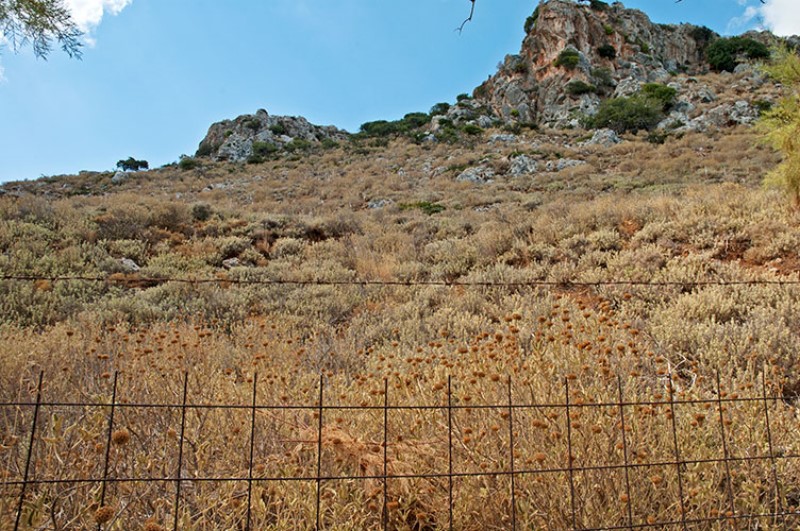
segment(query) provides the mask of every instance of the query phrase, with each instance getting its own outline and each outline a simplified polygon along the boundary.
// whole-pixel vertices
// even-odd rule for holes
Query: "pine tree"
[[[769,75],[784,86],[786,93],[780,103],[765,113],[759,125],[767,142],[782,153],[783,161],[767,175],[765,182],[769,185],[777,185],[785,189],[794,202],[795,206],[800,207],[800,58],[795,51],[785,48],[774,51],[772,63],[763,68]]]
[[[35,55],[40,58],[45,58],[52,50],[53,43],[57,42],[65,53],[72,57],[80,58],[82,45],[79,39],[82,33],[72,20],[70,10],[64,5],[63,0],[0,0],[0,31],[5,40],[9,43],[12,50],[16,52],[21,48],[30,44]]]

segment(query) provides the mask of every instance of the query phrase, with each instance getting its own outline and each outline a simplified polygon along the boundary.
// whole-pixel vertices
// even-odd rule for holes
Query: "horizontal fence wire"
[[[552,281],[543,280],[509,281],[435,280],[379,280],[357,279],[330,280],[322,279],[245,279],[222,277],[207,278],[175,277],[147,277],[136,274],[122,275],[95,276],[0,275],[0,282],[34,282],[38,281],[59,282],[89,282],[131,287],[152,286],[169,283],[175,283],[191,285],[251,285],[274,286],[350,286],[373,287],[459,287],[510,288],[581,288],[604,287],[676,287],[739,286],[774,286],[781,287],[800,286],[800,279],[788,278],[783,279],[715,280],[649,281],[644,280]]]
[[[571,398],[570,388],[578,384],[566,378],[562,381],[564,400],[550,403],[514,403],[511,376],[507,383],[507,401],[490,404],[462,405],[453,403],[453,379],[448,377],[447,393],[440,405],[392,405],[388,380],[384,381],[383,405],[374,406],[351,406],[325,403],[326,376],[320,375],[317,402],[306,406],[257,404],[258,374],[253,375],[251,394],[247,405],[192,405],[188,389],[189,373],[182,379],[182,401],[171,404],[126,403],[117,385],[118,373],[114,374],[111,401],[63,402],[46,400],[45,377],[40,373],[34,401],[0,401],[0,413],[8,409],[30,409],[33,417],[27,436],[24,474],[18,479],[3,477],[2,488],[19,487],[15,515],[2,515],[6,521],[15,521],[14,529],[25,529],[26,513],[36,509],[26,505],[38,488],[51,484],[63,489],[83,485],[98,486],[100,490],[98,508],[106,507],[108,494],[119,485],[174,486],[175,495],[169,520],[175,530],[187,525],[187,517],[182,516],[183,492],[194,486],[227,482],[247,484],[245,515],[236,528],[255,529],[254,485],[301,482],[315,485],[314,513],[297,527],[320,529],[345,522],[328,522],[323,505],[326,486],[345,481],[378,481],[382,497],[375,528],[396,529],[392,514],[392,485],[401,480],[443,480],[449,507],[441,507],[449,522],[439,522],[437,528],[459,529],[458,497],[454,492],[454,481],[475,478],[505,478],[509,480],[507,529],[531,529],[531,516],[521,510],[519,483],[523,478],[562,475],[569,493],[563,511],[569,524],[565,529],[581,530],[667,528],[724,524],[733,529],[751,529],[749,521],[768,518],[782,522],[782,529],[796,529],[800,519],[789,525],[789,519],[800,516],[796,500],[789,504],[783,493],[778,463],[800,466],[800,454],[775,450],[776,434],[776,424],[770,418],[770,405],[787,401],[785,397],[769,396],[763,372],[760,397],[725,397],[718,374],[713,398],[679,400],[672,393],[672,375],[667,377],[668,399],[660,401],[638,401],[625,398],[621,377],[617,377],[617,401],[578,402]],[[50,408],[101,408],[107,410],[102,476],[58,477],[58,471],[40,469],[33,473],[32,458],[37,439],[42,439]],[[109,453],[123,412],[150,411],[155,408],[166,408],[180,413],[177,466],[173,475],[141,477],[117,474],[109,464]],[[247,462],[242,474],[214,476],[188,475],[183,468],[187,462],[184,449],[198,442],[187,440],[186,427],[188,413],[199,408],[246,411],[248,447],[243,449]],[[313,414],[316,434],[304,443],[315,448],[315,474],[255,474],[255,449],[257,437],[257,413],[267,411],[295,411],[299,409]],[[441,412],[447,432],[447,471],[426,473],[394,471],[388,466],[390,433],[397,428],[390,420],[391,411]],[[324,472],[326,442],[325,434],[332,421],[327,413],[342,410],[382,412],[380,466],[357,474],[333,474]],[[505,450],[508,466],[489,466],[478,471],[458,470],[454,458],[455,413],[462,410],[478,411],[482,409],[496,409],[507,422],[508,444]],[[519,415],[544,408],[561,412],[566,426],[566,458],[559,466],[520,466],[514,459],[523,444],[518,437],[528,428],[522,426]],[[576,430],[575,411],[606,409],[619,418],[624,462],[617,464],[579,464],[574,454]],[[661,406],[670,413],[672,458],[636,462],[632,461],[626,408]],[[670,501],[681,509],[679,518],[639,522],[634,519],[637,482],[633,475],[638,471],[675,468],[679,486],[678,500]],[[715,405],[719,413],[719,425],[722,443],[717,457],[696,457],[680,448],[676,420],[681,407]],[[598,472],[621,472],[625,507],[616,523],[591,523],[591,515],[584,514],[583,499],[577,485],[579,476]],[[687,468],[696,465],[722,465],[725,505],[715,516],[688,515],[684,479]],[[748,463],[763,463],[769,470],[774,511],[747,512],[737,511],[736,497],[733,491],[735,466]],[[731,435],[726,428],[724,412],[741,405],[756,405],[756,420],[765,422],[765,435],[759,447],[768,449],[755,455],[737,455],[729,443]],[[103,529],[105,521],[97,521],[98,529]]]

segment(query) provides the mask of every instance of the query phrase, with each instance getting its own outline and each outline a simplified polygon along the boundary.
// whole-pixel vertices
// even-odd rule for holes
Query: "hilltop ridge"
[[[754,122],[762,108],[772,102],[760,90],[766,79],[750,63],[767,55],[767,46],[778,41],[772,34],[751,32],[737,39],[747,44],[741,53],[722,51],[731,55],[724,64],[708,59],[709,46],[728,40],[707,28],[690,24],[655,24],[643,11],[626,8],[620,1],[610,4],[595,0],[586,5],[570,0],[541,1],[525,24],[526,35],[517,54],[507,55],[494,74],[474,90],[472,98],[460,98],[456,105],[438,104],[428,113],[409,113],[410,120],[397,127],[379,128],[387,132],[417,130],[419,139],[435,141],[454,137],[452,126],[497,127],[541,126],[558,129],[582,127],[587,117],[594,116],[605,99],[636,95],[650,82],[667,86],[676,96],[656,129],[680,132],[697,131]],[[258,162],[275,155],[310,146],[331,145],[352,135],[332,126],[315,126],[303,118],[273,116],[260,109],[255,115],[247,115],[213,124],[200,144],[197,155],[218,160]],[[737,98],[722,102],[707,83],[698,81],[697,77],[715,71],[744,73],[746,79],[737,79]]]

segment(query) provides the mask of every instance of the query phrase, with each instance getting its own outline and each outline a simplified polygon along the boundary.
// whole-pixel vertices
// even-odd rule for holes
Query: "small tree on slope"
[[[800,207],[800,56],[787,48],[775,50],[773,63],[763,68],[768,74],[783,85],[786,93],[781,102],[766,113],[759,124],[767,142],[782,153],[783,161],[767,175],[765,182],[769,185],[777,185],[785,189],[794,202],[795,207]]]

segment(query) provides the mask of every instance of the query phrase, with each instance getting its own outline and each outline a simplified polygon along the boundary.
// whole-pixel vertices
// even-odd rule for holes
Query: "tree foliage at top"
[[[63,0],[0,0],[0,31],[15,53],[21,48],[30,44],[36,57],[41,58],[46,58],[53,48],[54,43],[58,44],[65,53],[72,57],[80,58],[82,53],[80,39],[82,33],[72,20],[70,10],[64,5]]]
[[[706,49],[706,58],[708,62],[715,71],[727,71],[732,72],[743,58],[748,59],[767,59],[770,55],[769,48],[763,44],[750,38],[744,37],[732,37],[730,38],[720,38],[712,42]]]
[[[766,183],[783,187],[794,201],[795,206],[800,207],[800,56],[787,48],[779,48],[774,53],[774,62],[763,68],[768,74],[783,85],[787,91],[780,103],[764,114],[759,124],[760,129],[765,135],[767,142],[782,153],[783,161],[766,176]]]

